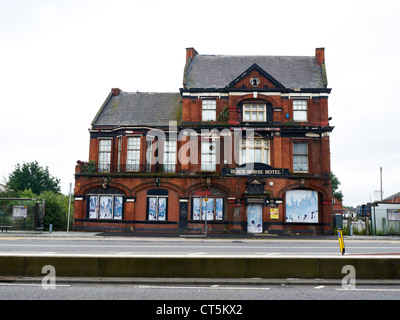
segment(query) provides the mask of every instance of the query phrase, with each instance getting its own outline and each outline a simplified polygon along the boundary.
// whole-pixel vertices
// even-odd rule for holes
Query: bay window
[[[111,155],[111,146],[112,140],[110,139],[100,139],[99,142],[99,152],[98,171],[101,172],[106,172],[110,171]]]
[[[141,137],[128,137],[127,148],[127,164],[126,162],[127,167],[126,170],[129,171],[139,171],[140,157],[140,143]]]

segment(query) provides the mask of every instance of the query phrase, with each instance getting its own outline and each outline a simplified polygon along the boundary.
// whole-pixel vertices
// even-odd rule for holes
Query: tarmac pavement
[[[287,235],[265,234],[220,234],[218,233],[214,234],[210,233],[206,236],[203,234],[184,234],[172,233],[168,234],[146,233],[111,233],[104,232],[56,231],[51,232],[45,231],[26,231],[10,230],[8,231],[0,232],[0,237],[17,237],[70,238],[86,238],[99,239],[112,238],[114,239],[119,237],[124,238],[145,238],[149,239],[153,238],[159,240],[163,238],[167,238],[170,240],[175,238],[180,240],[185,239],[245,239],[249,240],[254,239],[260,240],[261,239],[276,239],[283,240],[287,239],[308,240],[337,240],[337,235]],[[367,236],[363,235],[354,235],[350,236],[344,235],[342,238],[352,240],[377,240],[400,241],[400,236],[377,236],[371,235]]]

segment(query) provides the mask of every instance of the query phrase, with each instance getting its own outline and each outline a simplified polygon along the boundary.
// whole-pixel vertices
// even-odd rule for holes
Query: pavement
[[[55,231],[51,232],[45,231],[27,231],[9,230],[9,231],[0,232],[0,237],[27,237],[60,238],[86,238],[97,239],[112,238],[114,239],[119,237],[124,238],[154,238],[158,240],[162,238],[177,239],[228,239],[249,239],[247,240],[255,239],[259,240],[262,239],[269,240],[267,239],[282,240],[288,239],[305,240],[337,240],[337,235],[287,235],[265,234],[226,234],[210,233],[206,236],[203,234],[190,234],[168,233],[161,234],[157,233],[141,233],[137,232],[133,233],[100,232],[74,231]],[[342,238],[350,240],[375,240],[400,241],[400,236],[396,236],[352,235],[353,236],[345,235]]]

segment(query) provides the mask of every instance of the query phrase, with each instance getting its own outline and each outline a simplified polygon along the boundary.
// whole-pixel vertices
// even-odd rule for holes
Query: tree
[[[51,191],[45,191],[39,195],[39,199],[46,199],[46,207],[44,225],[45,223],[46,229],[51,223],[53,226],[53,230],[66,230],[67,223],[68,219],[69,197],[60,193],[56,193]]]
[[[22,167],[18,162],[14,171],[9,175],[9,180],[5,183],[6,189],[15,192],[22,191],[30,188],[33,193],[38,195],[45,191],[51,191],[59,194],[61,190],[60,185],[60,180],[50,175],[48,167],[44,168],[40,166],[37,161],[35,161],[28,163],[23,163]]]
[[[343,194],[341,190],[338,190],[339,186],[341,183],[337,177],[331,171],[332,188],[332,192],[334,197],[341,201],[343,201]]]

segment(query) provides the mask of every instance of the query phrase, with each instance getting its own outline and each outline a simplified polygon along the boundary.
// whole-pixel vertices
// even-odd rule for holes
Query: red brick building
[[[392,195],[391,196],[384,199],[383,198],[383,202],[394,203],[400,203],[400,192],[397,193]]]
[[[89,162],[79,162],[76,167],[74,230],[99,231],[205,233],[221,232],[242,233],[277,233],[330,234],[332,218],[329,133],[334,129],[329,125],[328,110],[328,97],[331,91],[327,86],[324,52],[323,48],[316,49],[316,56],[244,56],[200,55],[192,48],[187,48],[182,89],[176,93],[129,93],[113,88],[93,120],[90,130]]]

